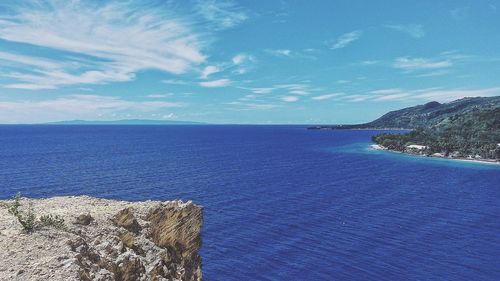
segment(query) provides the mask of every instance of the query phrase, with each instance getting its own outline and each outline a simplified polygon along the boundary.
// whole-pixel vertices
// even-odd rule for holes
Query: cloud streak
[[[72,54],[61,57],[56,61],[45,61],[40,58],[21,59],[14,54],[3,54],[3,59],[15,61],[22,65],[32,65],[36,67],[36,72],[28,74],[10,73],[9,76],[20,81],[8,87],[12,88],[35,89],[51,89],[70,84],[89,84],[131,80],[135,78],[135,73],[142,70],[154,69],[174,74],[183,74],[206,60],[201,50],[205,44],[187,19],[173,14],[163,6],[155,7],[149,6],[140,8],[132,2],[116,2],[100,5],[76,0],[72,1],[48,0],[44,1],[33,1],[29,4],[13,6],[13,15],[0,17],[0,38],[7,41],[28,44],[57,50]],[[71,58],[77,56],[87,59],[87,64],[82,64]],[[76,69],[67,69],[70,63],[80,66]]]
[[[332,47],[330,48],[333,49],[338,49],[343,48],[347,46],[353,42],[357,40],[362,36],[363,32],[359,30],[358,30],[343,34],[337,38]]]
[[[435,60],[437,59],[417,58],[405,57],[396,58],[393,64],[393,67],[409,71],[422,70],[428,70],[444,68],[448,68],[453,65],[452,61],[448,59],[443,59]]]
[[[227,86],[231,84],[231,81],[228,79],[219,79],[217,80],[200,82],[199,85],[203,87],[210,88],[223,87]]]
[[[423,28],[423,25],[419,24],[404,24],[400,25],[385,25],[385,27],[393,30],[405,33],[409,35],[414,38],[419,39],[424,37],[425,36],[425,32]]]
[[[205,0],[203,1],[199,0],[195,6],[195,10],[197,14],[203,17],[214,29],[219,30],[228,29],[234,27],[248,19],[246,12],[236,5],[233,1],[225,0]]]

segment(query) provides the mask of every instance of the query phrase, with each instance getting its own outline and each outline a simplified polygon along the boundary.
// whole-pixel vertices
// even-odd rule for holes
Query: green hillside
[[[408,146],[413,144],[426,146],[426,148],[417,152],[421,154],[429,154],[440,153],[446,156],[459,157],[479,156],[488,159],[500,159],[500,104],[498,103],[499,97],[488,98],[489,101],[485,107],[479,106],[470,107],[466,110],[461,110],[446,114],[446,117],[425,119],[430,126],[421,126],[417,129],[405,134],[383,134],[372,137],[374,142],[387,148],[393,150],[409,152]],[[491,101],[497,101],[496,105]],[[400,121],[400,118],[394,122]]]

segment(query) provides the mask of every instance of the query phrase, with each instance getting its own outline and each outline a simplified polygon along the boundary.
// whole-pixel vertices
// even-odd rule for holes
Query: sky
[[[76,119],[91,120],[146,119],[242,124],[341,124],[371,121],[388,111],[433,101],[446,102],[469,96],[500,96],[500,1],[488,0],[417,1],[367,0],[263,1],[205,0],[159,1],[27,0],[0,1],[0,123],[36,123]]]

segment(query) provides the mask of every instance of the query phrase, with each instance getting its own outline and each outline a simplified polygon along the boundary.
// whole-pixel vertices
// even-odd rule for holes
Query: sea
[[[25,196],[40,198],[64,195],[85,195],[124,200],[192,200],[204,207],[203,245],[201,251],[204,279],[210,280],[500,280],[500,165],[475,163],[399,154],[370,149],[371,137],[381,131],[359,130],[307,130],[305,126],[203,125],[161,126],[129,126],[1,125],[0,130],[0,199],[10,198],[18,191]]]

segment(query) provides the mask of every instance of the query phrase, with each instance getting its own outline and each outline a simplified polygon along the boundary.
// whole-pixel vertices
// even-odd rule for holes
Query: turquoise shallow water
[[[419,157],[369,150],[370,138],[376,131],[309,131],[300,126],[0,126],[0,198],[6,198],[21,190],[26,196],[40,197],[85,194],[102,197],[132,200],[156,199],[165,200],[176,198],[193,199],[205,207],[204,245],[202,251],[204,275],[209,280],[500,280],[500,170],[499,166]]]

